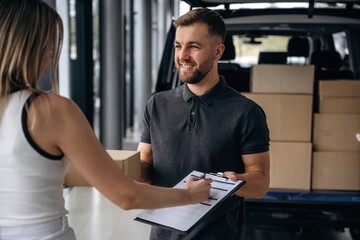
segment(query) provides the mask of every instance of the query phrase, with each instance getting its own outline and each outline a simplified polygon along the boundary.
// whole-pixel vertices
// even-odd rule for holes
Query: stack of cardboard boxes
[[[258,103],[266,113],[268,126],[270,131],[270,156],[271,160],[270,175],[270,188],[281,189],[306,190],[310,190],[311,184],[312,132],[314,70],[313,66],[272,65],[264,65],[255,65],[251,71],[251,92],[242,94]]]
[[[360,81],[348,80],[333,80],[325,81],[319,81],[319,113],[314,113],[314,121],[313,140],[314,148],[312,178],[312,189],[317,190],[360,190],[360,137],[358,136],[360,133]]]
[[[360,190],[360,81],[350,80],[339,80],[319,81],[319,90],[318,94],[319,112],[314,113],[313,105],[314,77],[314,66],[268,65],[255,65],[251,72],[251,92],[242,94],[258,103],[265,111],[270,132],[270,156],[271,160],[270,173],[270,189],[302,190]]]

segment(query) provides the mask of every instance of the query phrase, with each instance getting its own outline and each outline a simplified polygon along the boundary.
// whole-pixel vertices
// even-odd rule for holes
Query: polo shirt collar
[[[222,92],[226,90],[227,86],[226,82],[224,78],[225,77],[220,76],[220,81],[207,93],[201,96],[197,96],[192,93],[188,87],[187,84],[183,84],[183,93],[182,93],[184,101],[187,102],[193,97],[198,97],[205,105],[209,105],[215,101],[222,93]]]

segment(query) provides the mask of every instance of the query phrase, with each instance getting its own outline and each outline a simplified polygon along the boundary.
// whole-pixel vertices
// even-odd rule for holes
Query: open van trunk
[[[335,122],[340,130],[344,129],[342,124],[351,125],[355,133],[360,131],[360,113],[360,1],[311,1],[296,1],[298,5],[291,5],[291,1],[266,1],[265,7],[260,7],[261,1],[242,1],[184,0],[192,7],[215,7],[225,20],[229,41],[225,42],[226,49],[223,58],[219,63],[219,74],[224,76],[229,85],[246,96],[252,97],[254,90],[263,95],[282,94],[279,104],[284,102],[283,95],[304,94],[311,97],[309,121],[309,136],[304,139],[283,139],[277,136],[271,136],[270,152],[275,151],[270,161],[273,168],[271,177],[274,181],[265,197],[261,199],[246,199],[246,225],[278,226],[302,228],[317,228],[330,227],[336,229],[349,228],[354,239],[359,239],[360,219],[360,142],[354,143],[352,148],[346,149],[340,148],[341,143],[328,147],[317,135],[316,131],[331,131],[327,127],[327,120],[323,120],[323,116],[334,114],[355,116],[354,120],[344,120],[340,117]],[[295,88],[295,92],[265,88],[266,82],[259,84],[260,88],[256,88],[254,79],[260,65],[283,66],[300,66],[306,69],[313,67],[310,84],[306,81]],[[173,61],[174,52],[173,47],[176,30],[172,27],[169,31],[156,85],[156,92],[175,88],[180,84]],[[324,108],[323,97],[329,95],[329,85],[343,80],[353,83],[358,92],[352,96],[345,95],[336,99],[338,103],[351,97],[354,101],[346,104],[350,112],[342,112],[331,107]],[[306,143],[306,154],[303,150],[279,154],[274,146],[278,146],[279,142],[286,144],[276,149],[283,149],[295,142]],[[307,172],[300,176],[285,173],[295,165],[287,166],[291,160],[305,156],[308,159],[299,159],[305,163],[294,169]],[[333,187],[326,182],[327,175],[326,171],[334,171],[331,177],[342,184]],[[296,177],[303,184],[285,185]],[[307,84],[311,92],[296,92],[303,88]],[[344,168],[347,172],[340,174],[345,164],[352,164]],[[269,96],[264,96],[257,102],[261,105],[262,101]],[[307,113],[303,113],[293,121],[299,120]],[[268,80],[259,78],[256,82]],[[232,48],[233,53],[226,53]],[[277,122],[270,124],[270,129]],[[271,112],[271,104],[267,107]],[[247,54],[251,51],[257,54]],[[265,77],[270,74],[265,72]],[[305,164],[309,167],[304,169]]]

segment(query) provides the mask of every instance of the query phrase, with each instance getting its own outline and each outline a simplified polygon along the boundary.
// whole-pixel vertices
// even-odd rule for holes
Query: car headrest
[[[287,48],[287,52],[288,56],[293,57],[309,57],[309,40],[306,38],[294,36],[295,37],[290,38],[288,44]]]
[[[225,48],[224,52],[220,60],[231,60],[235,59],[235,48],[233,42],[232,36],[231,35],[227,35],[224,42]]]
[[[310,63],[312,64],[316,67],[314,68],[323,69],[329,69],[336,70],[340,69],[342,61],[341,58],[340,54],[336,51],[315,51],[311,54]]]
[[[287,62],[287,53],[285,52],[260,52],[259,55],[258,64],[286,64]]]

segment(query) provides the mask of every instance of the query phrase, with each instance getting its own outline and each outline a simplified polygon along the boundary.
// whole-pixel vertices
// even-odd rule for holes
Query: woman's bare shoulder
[[[83,114],[78,106],[72,100],[54,93],[48,93],[44,94],[41,94],[35,98],[32,102],[30,110],[30,115],[35,114],[35,118],[37,123],[44,124],[54,124],[58,126],[71,125],[75,125],[79,123],[79,120],[82,124],[85,120]]]
[[[45,93],[41,94],[37,97],[35,99],[36,104],[44,106],[50,104],[50,106],[55,107],[59,107],[63,108],[70,107],[75,104],[72,100],[63,96],[53,93]]]
[[[53,93],[43,93],[45,94],[41,94],[33,100],[33,104],[35,105],[35,108],[44,113],[48,113],[57,114],[55,113],[63,114],[70,111],[77,111],[79,110],[77,105],[70,99],[60,95]]]

